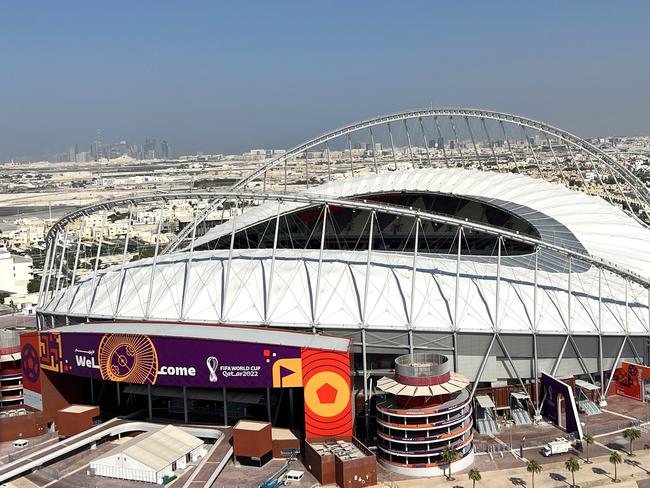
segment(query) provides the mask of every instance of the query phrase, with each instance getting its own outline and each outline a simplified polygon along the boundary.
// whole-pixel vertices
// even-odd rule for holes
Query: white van
[[[304,475],[304,471],[292,470],[291,470],[286,473],[285,477],[285,481],[289,482],[293,481],[297,481],[301,480]]]
[[[13,446],[17,448],[23,448],[28,446],[29,445],[29,441],[25,439],[18,439],[13,442]]]

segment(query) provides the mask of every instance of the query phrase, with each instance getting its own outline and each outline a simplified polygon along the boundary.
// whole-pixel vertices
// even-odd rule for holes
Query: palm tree
[[[575,488],[575,472],[579,471],[580,467],[580,465],[576,459],[572,457],[571,457],[566,461],[565,462],[565,467],[572,475],[572,487]]]
[[[590,464],[591,462],[589,458],[589,446],[593,444],[594,442],[594,437],[590,434],[588,433],[584,435],[583,441],[585,442],[586,448],[586,464]]]
[[[468,477],[471,482],[472,480],[472,487],[475,488],[475,484],[476,482],[481,480],[482,479],[481,475],[479,471],[475,469],[473,469],[468,472]]]
[[[639,429],[633,428],[627,428],[623,433],[623,437],[628,440],[629,440],[630,444],[629,453],[630,456],[634,456],[633,449],[633,441],[640,438],[641,437],[641,433]]]
[[[614,465],[614,466],[615,473],[613,482],[617,482],[617,464],[619,464],[622,462],[622,458],[620,454],[616,451],[613,451],[610,456],[609,458],[609,462]]]
[[[448,468],[448,473],[447,478],[449,481],[453,481],[453,478],[451,476],[451,465],[458,457],[458,453],[450,444],[443,449],[442,458],[443,462],[447,464]]]
[[[541,473],[542,469],[543,469],[540,463],[537,461],[533,459],[534,460],[529,460],[527,463],[527,470],[532,476],[532,488],[534,488],[535,484],[535,474],[537,474]]]

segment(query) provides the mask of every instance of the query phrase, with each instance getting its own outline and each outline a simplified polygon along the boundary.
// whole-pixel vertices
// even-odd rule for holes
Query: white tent
[[[179,428],[169,425],[157,430],[142,434],[118,446],[90,463],[91,473],[101,476],[162,484],[165,477],[172,477],[177,470],[185,468],[188,462],[194,462],[207,453],[203,441]]]

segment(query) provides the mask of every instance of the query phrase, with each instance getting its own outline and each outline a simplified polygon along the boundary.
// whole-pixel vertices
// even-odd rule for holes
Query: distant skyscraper
[[[169,159],[171,156],[170,146],[166,140],[161,141],[161,157],[165,159]]]
[[[68,156],[68,161],[73,162],[77,161],[76,160],[76,156],[78,152],[78,146],[76,145],[69,147]]]
[[[157,143],[156,139],[147,139],[145,140],[144,151],[144,158],[147,159],[154,159],[156,156],[156,143]]]

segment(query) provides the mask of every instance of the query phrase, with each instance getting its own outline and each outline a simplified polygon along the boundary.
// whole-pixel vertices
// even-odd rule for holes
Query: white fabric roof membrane
[[[412,253],[372,252],[370,267],[366,266],[367,251],[324,251],[319,280],[319,250],[277,249],[271,278],[272,249],[235,249],[230,260],[228,250],[194,251],[190,267],[187,252],[160,256],[154,269],[151,258],[127,263],[122,281],[119,265],[99,272],[96,280],[86,276],[68,290],[60,290],[42,309],[46,313],[107,319],[140,320],[145,317],[151,322],[178,322],[311,328],[358,328],[363,324],[370,330],[454,331],[456,256],[419,253],[414,274]],[[496,258],[461,256],[457,331],[514,333],[575,334],[638,335],[648,335],[648,291],[606,271],[601,276],[602,303],[598,300],[599,269],[573,263],[570,307],[568,275],[559,256],[540,252],[540,264],[536,301],[531,255],[502,259],[499,316],[496,321]],[[561,186],[517,175],[444,169],[398,172],[326,184],[319,191],[344,195],[404,190],[446,192],[482,198],[534,222],[543,239],[566,245],[648,276],[650,265],[650,231],[618,209],[599,198],[571,191]],[[251,209],[237,219],[254,222],[277,214],[277,202]],[[150,290],[152,301],[146,305]]]
[[[646,277],[650,276],[650,230],[644,227],[616,206],[610,204],[601,198],[570,190],[564,186],[516,174],[452,169],[421,169],[381,173],[359,178],[339,180],[314,187],[303,193],[333,198],[353,198],[363,195],[403,191],[448,194],[480,201],[505,210],[522,218],[535,226],[543,241],[576,250],[610,261]],[[273,201],[248,210],[235,218],[235,229],[243,228],[274,217],[278,211],[278,203]],[[227,222],[213,228],[195,242],[195,248],[205,243],[231,233],[233,223]],[[308,203],[283,202],[280,207],[282,213],[309,207]]]
[[[123,454],[143,464],[157,472],[163,469],[203,444],[202,440],[172,425],[169,425],[157,430],[141,434],[109,451],[92,462],[100,465],[102,460],[118,454]]]

